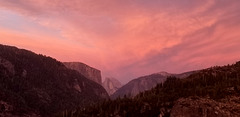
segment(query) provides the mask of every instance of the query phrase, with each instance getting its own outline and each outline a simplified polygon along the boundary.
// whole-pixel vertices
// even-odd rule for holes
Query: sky
[[[232,64],[240,60],[240,0],[0,0],[0,43],[2,44],[15,46],[26,49],[55,58],[63,62],[80,61],[102,71],[102,77],[113,77],[124,83],[141,76],[163,71],[171,73],[178,73],[205,68],[218,65]]]

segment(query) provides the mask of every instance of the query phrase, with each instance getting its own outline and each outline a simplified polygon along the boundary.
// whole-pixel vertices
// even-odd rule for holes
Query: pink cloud
[[[25,31],[16,31],[10,27],[1,28],[0,33],[4,34],[5,40],[1,38],[0,42],[17,46],[33,50],[40,53],[50,55],[62,61],[81,61],[102,70],[104,76],[111,76],[116,77],[125,82],[133,78],[143,75],[161,71],[180,72],[208,67],[214,65],[220,65],[233,62],[239,60],[238,54],[240,35],[238,31],[240,27],[238,21],[240,20],[239,11],[240,2],[237,0],[222,1],[216,0],[190,0],[172,1],[158,0],[154,1],[134,0],[115,1],[111,0],[73,0],[69,1],[61,0],[56,0],[52,1],[46,0],[0,0],[0,8],[7,11],[9,10],[32,22],[35,25],[26,24]],[[227,59],[224,55],[228,55]]]

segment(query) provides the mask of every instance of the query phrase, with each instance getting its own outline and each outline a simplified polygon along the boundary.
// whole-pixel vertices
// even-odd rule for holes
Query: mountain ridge
[[[178,74],[169,73],[164,71],[162,71],[160,72],[155,73],[148,75],[142,76],[134,79],[130,81],[126,84],[124,85],[120,88],[113,94],[110,96],[112,99],[116,99],[118,97],[122,97],[126,96],[129,97],[133,97],[140,93],[141,92],[148,90],[149,90],[154,87],[159,83],[163,83],[167,78],[167,77],[171,76],[175,76],[180,78],[184,78],[198,71],[191,71]]]
[[[118,98],[114,100],[109,100],[82,110],[75,111],[75,114],[85,115],[85,117],[90,116],[94,116],[98,115],[103,116],[114,116],[143,117],[184,117],[201,117],[206,116],[217,117],[221,116],[238,117],[240,114],[240,106],[239,108],[240,100],[240,60],[234,64],[230,65],[209,67],[205,69],[199,70],[185,78],[177,78],[176,76],[172,76],[168,77],[164,83],[160,83],[155,87],[150,90],[139,93],[136,97],[128,97]],[[104,112],[100,110],[104,108]]]
[[[81,108],[87,105],[92,104],[105,99],[108,99],[108,95],[104,88],[100,85],[86,78],[81,74],[73,70],[67,68],[60,62],[53,58],[42,55],[38,55],[28,50],[23,49],[19,49],[16,47],[4,45],[0,45],[0,100],[3,105],[3,109],[7,105],[13,108],[10,112],[5,109],[1,110],[5,113],[13,115],[12,116],[16,115],[25,116],[30,115],[49,116],[67,109]]]

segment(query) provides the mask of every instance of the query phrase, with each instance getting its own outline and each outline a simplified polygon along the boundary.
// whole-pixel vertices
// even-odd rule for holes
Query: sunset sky
[[[166,71],[172,73],[179,73],[191,70],[195,70],[217,65],[231,64],[240,60],[240,0],[0,0],[0,43],[2,44],[15,46],[53,57],[61,61],[79,61],[85,63],[102,71],[102,77],[115,77],[123,83],[140,76],[162,71]]]

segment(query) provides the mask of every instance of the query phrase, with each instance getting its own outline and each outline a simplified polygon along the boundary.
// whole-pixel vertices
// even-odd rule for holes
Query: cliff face
[[[68,109],[72,109],[81,108],[86,106],[109,98],[107,93],[104,88],[100,85],[88,79],[81,74],[74,70],[69,69],[65,67],[62,63],[50,57],[47,57],[42,55],[38,55],[30,51],[19,49],[15,47],[5,46],[0,44],[0,116],[22,116],[27,115],[36,116],[40,115],[45,116],[53,116],[53,114],[64,111]]]
[[[104,82],[103,83],[103,87],[105,88],[109,95],[111,95],[122,86],[121,81],[120,83],[117,79],[113,78],[105,78]]]
[[[239,105],[240,103],[239,101],[240,97],[238,97],[232,96],[234,97],[229,97],[219,101],[211,100],[213,99],[201,98],[197,97],[183,98],[179,99],[173,107],[171,111],[170,117],[239,117],[240,115],[240,109]]]
[[[80,73],[86,77],[87,78],[101,85],[102,84],[101,71],[92,67],[89,66],[83,63],[79,62],[64,62],[64,64],[67,68],[78,71]]]

